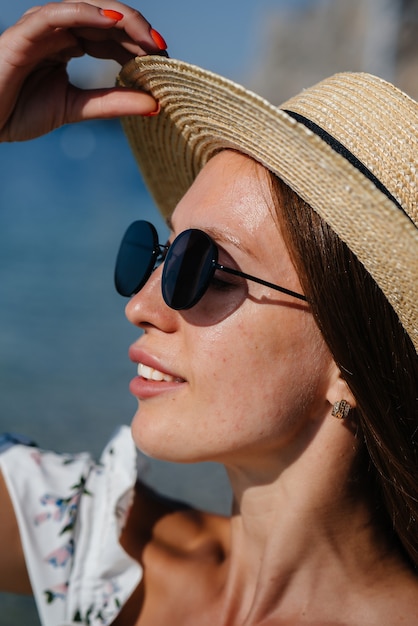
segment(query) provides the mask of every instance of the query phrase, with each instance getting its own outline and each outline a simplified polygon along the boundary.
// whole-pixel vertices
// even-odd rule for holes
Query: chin
[[[190,463],[199,462],[190,446],[185,446],[184,441],[180,441],[179,432],[173,433],[173,423],[171,419],[169,426],[163,424],[163,420],[154,418],[153,419],[147,418],[142,410],[138,410],[132,421],[131,428],[132,435],[135,445],[142,453],[148,457],[161,461],[173,463]]]

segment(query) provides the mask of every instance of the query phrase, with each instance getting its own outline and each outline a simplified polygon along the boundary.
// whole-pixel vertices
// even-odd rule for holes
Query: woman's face
[[[325,397],[333,362],[306,303],[264,286],[241,279],[226,287],[214,284],[194,308],[184,312],[171,310],[163,301],[160,284],[162,267],[154,271],[145,287],[127,304],[127,318],[144,332],[130,349],[130,359],[140,364],[140,375],[131,382],[131,391],[140,401],[133,423],[133,434],[138,447],[147,454],[166,460],[182,462],[203,461],[218,461],[230,464],[251,462],[261,464],[273,462],[293,449],[296,455],[306,443],[306,435],[330,408]],[[247,157],[231,151],[223,151],[208,163],[177,207],[172,218],[172,239],[186,229],[195,228],[208,232],[219,246],[219,262],[301,293],[300,283],[272,213],[273,203],[267,174],[263,168]],[[219,274],[220,279],[230,280],[228,276]]]

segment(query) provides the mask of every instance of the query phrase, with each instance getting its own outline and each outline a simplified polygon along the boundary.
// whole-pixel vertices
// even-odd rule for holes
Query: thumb
[[[89,90],[84,90],[73,86],[69,95],[67,111],[67,123],[83,121],[95,119],[104,119],[115,118],[128,115],[148,115],[154,113],[158,113],[159,108],[158,103],[150,94],[135,90],[129,90],[125,88],[113,88]]]

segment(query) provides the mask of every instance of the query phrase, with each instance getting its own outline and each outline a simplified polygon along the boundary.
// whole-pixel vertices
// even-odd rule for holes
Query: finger
[[[119,42],[113,39],[109,39],[100,41],[94,41],[79,38],[78,40],[80,47],[82,47],[85,53],[93,57],[103,59],[113,59],[121,65],[123,65],[135,56],[142,56],[147,54],[147,52],[137,44],[126,38],[126,39]]]
[[[146,38],[144,37],[137,41],[135,41],[128,35],[126,31],[115,27],[106,31],[90,28],[82,28],[72,29],[72,31],[76,37],[85,42],[92,50],[95,43],[104,43],[108,41],[112,41],[118,44],[122,48],[130,52],[130,56],[141,55],[155,53],[155,50],[150,50],[150,46]]]
[[[25,11],[22,15],[22,17],[24,17],[39,10],[41,7],[41,5],[39,5],[31,7]]]
[[[121,46],[120,44],[114,41],[96,42],[92,42],[85,40],[79,40],[80,44],[83,49],[84,53],[92,57],[100,59],[112,59],[121,65],[121,66],[128,62],[132,57],[146,54],[136,46],[127,44],[126,47]]]
[[[139,11],[125,5],[123,5],[122,12],[124,16],[115,26],[112,30],[116,37],[118,32],[122,34],[122,38],[118,37],[119,41],[126,42],[125,33],[131,41],[139,45],[143,52],[149,53],[157,53],[166,48],[166,44],[161,36],[156,40],[153,35],[154,31],[151,25],[143,16]],[[114,6],[120,6],[119,3]]]
[[[76,87],[70,86],[66,118],[66,122],[76,122],[94,119],[105,119],[121,117],[128,115],[148,115],[158,112],[158,102],[148,93],[119,88],[90,90],[82,90]]]
[[[49,3],[26,12],[19,21],[8,30],[14,30],[15,35],[19,34],[22,38],[26,37],[31,42],[42,40],[55,29],[74,29],[87,27],[104,30],[114,28],[117,23],[123,21],[128,25],[128,30],[135,33],[136,38],[144,42],[151,49],[156,49],[156,45],[150,32],[151,27],[139,12],[119,3],[110,2],[111,6],[126,7],[130,20],[124,16],[122,20],[116,20],[103,13],[102,8],[89,3],[71,2]],[[130,24],[131,16],[135,16],[134,24]],[[104,1],[107,9],[108,3]],[[124,25],[117,27],[123,29]]]
[[[137,10],[126,4],[112,0],[89,0],[88,6],[96,8],[99,12],[105,9],[110,9],[122,13],[123,17],[114,24],[112,30],[113,37],[118,32],[126,33],[131,41],[139,45],[142,49],[148,53],[157,53],[162,51],[166,46],[163,38],[159,35],[156,39],[150,22]],[[85,3],[74,3],[74,0],[62,0],[61,4],[71,5],[72,4],[87,4]]]
[[[20,19],[12,28],[19,28],[24,33],[23,27],[31,39],[35,39],[39,36],[42,37],[52,29],[57,28],[67,28],[87,26],[93,26],[97,28],[111,28],[115,22],[101,13],[100,8],[96,7],[87,3],[79,2],[51,2],[46,4],[31,8],[24,13]]]
[[[88,2],[94,5],[109,9],[115,10],[123,14],[123,18],[114,25],[113,33],[119,32],[127,34],[131,41],[137,43],[147,54],[160,52],[167,47],[163,37],[154,31],[149,21],[137,10],[126,4],[112,0],[91,0]],[[74,0],[61,0],[64,2],[71,2]]]

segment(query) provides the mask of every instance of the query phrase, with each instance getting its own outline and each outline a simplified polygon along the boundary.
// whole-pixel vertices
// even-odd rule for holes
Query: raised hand
[[[165,43],[140,13],[128,6],[111,0],[102,8],[93,1],[88,3],[65,1],[61,3],[50,3],[27,11],[19,21],[0,36],[0,141],[18,141],[30,139],[46,133],[64,124],[96,118],[108,118],[131,114],[148,114],[156,110],[157,104],[150,95],[116,88],[85,90],[76,87],[69,82],[66,65],[73,58],[88,54],[95,57],[113,59],[122,64],[134,56],[161,52],[165,47]]]

